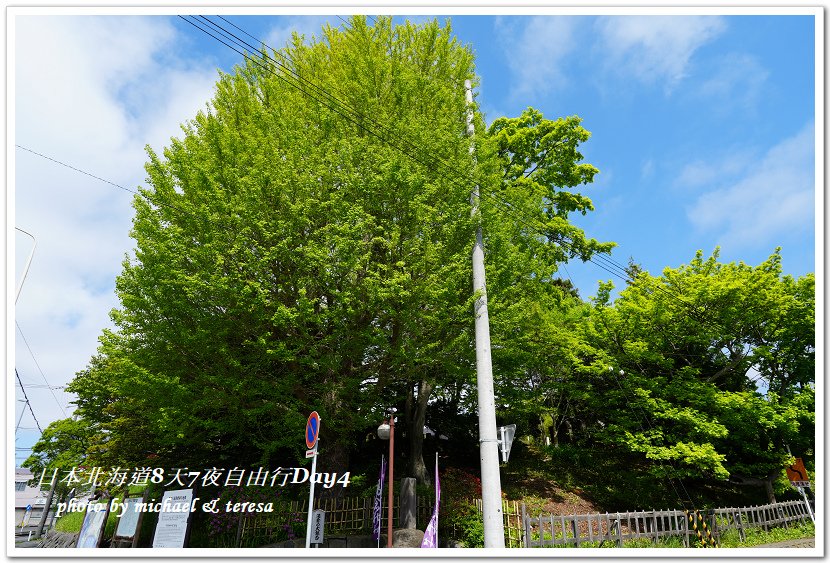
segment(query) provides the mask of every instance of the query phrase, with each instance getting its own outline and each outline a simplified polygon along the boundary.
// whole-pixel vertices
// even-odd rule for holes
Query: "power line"
[[[27,348],[39,371],[43,378],[46,385],[49,389],[55,401],[63,413],[65,418],[67,415],[66,411],[57,398],[52,387],[49,384],[44,373],[39,364],[33,352],[26,339],[18,322],[16,320],[15,322],[18,330]]]
[[[265,58],[273,62],[298,80],[311,86],[330,101],[335,107],[292,82],[215,35],[205,28],[184,17],[178,16],[195,27],[233,50],[266,71],[337,113],[368,133],[422,165],[429,167],[429,163],[392,142],[390,138],[380,135],[336,108],[339,107],[392,133],[389,129],[370,117],[364,115],[301,76],[293,70],[276,61],[265,53]],[[599,253],[588,256],[584,255],[574,245],[574,241],[563,234],[552,234],[545,229],[533,224],[537,219],[528,220],[527,215],[515,208],[512,204],[485,188],[481,188],[481,194],[505,208],[512,217],[529,228],[534,232],[561,247],[568,249],[573,255],[592,263],[608,273],[628,283],[633,282],[625,267],[611,258]],[[196,216],[168,203],[154,202],[146,195],[50,157],[21,145],[15,145],[21,149],[133,194],[142,196],[153,204],[173,209],[193,217]],[[690,315],[703,324],[711,321],[700,317],[692,304],[684,300],[676,293],[657,283],[655,288],[687,307]],[[199,16],[203,20],[219,31],[230,41],[236,41],[237,47],[252,46],[205,17]],[[446,169],[456,177],[469,181],[443,160],[431,155],[426,155],[432,162]],[[221,16],[217,16],[253,39],[258,39]],[[418,149],[416,145],[405,139],[403,140],[413,148]],[[290,58],[280,53],[280,57],[293,63]],[[458,179],[448,178],[458,185]],[[261,44],[268,47],[265,41]]]
[[[17,368],[15,368],[15,372],[17,377],[17,379],[22,391],[27,405],[36,423],[37,427],[42,435],[43,431],[32,408],[31,403],[27,395],[24,387],[20,378]]]
[[[321,87],[301,76],[294,70],[275,60],[267,53],[263,53],[264,58],[290,74],[299,82],[312,88],[320,95],[327,99],[328,103],[281,75],[240,49],[256,50],[254,46],[240,38],[220,25],[203,16],[198,17],[222,35],[226,41],[218,37],[209,29],[182,16],[178,16],[198,29],[243,56],[247,60],[348,120],[361,129],[427,168],[432,164],[440,166],[451,173],[454,178],[447,178],[457,185],[461,185],[458,179],[464,182],[471,181],[441,158],[428,153],[424,155],[419,147],[404,137],[399,136],[393,137],[393,131],[381,123],[353,108]],[[513,217],[536,233],[560,246],[569,249],[571,254],[594,264],[608,273],[628,283],[634,282],[625,266],[600,253],[585,255],[577,249],[574,240],[563,234],[551,234],[545,227],[539,228],[538,220],[533,218],[529,221],[526,214],[517,209],[509,202],[486,188],[480,188],[481,193],[502,206],[510,212]],[[690,315],[694,315],[699,322],[708,322],[699,316],[693,305],[683,299],[677,294],[658,284],[656,288],[689,308]],[[223,17],[217,16],[238,30],[278,55],[283,59],[296,66],[293,60],[285,54],[280,53],[252,35]],[[388,136],[379,134],[354,118],[367,121],[383,130]],[[401,139],[410,148],[422,153],[416,155],[394,143],[393,138]],[[342,109],[352,115],[347,115],[336,108]],[[432,162],[424,162],[423,157]],[[230,45],[227,41],[233,42],[235,46]],[[471,188],[466,184],[462,187]]]
[[[248,61],[314,100],[340,115],[368,134],[405,155],[428,169],[432,166],[441,167],[453,177],[444,176],[456,185],[470,189],[474,182],[441,158],[429,153],[425,153],[418,146],[381,123],[353,108],[321,87],[303,77],[293,69],[274,59],[267,53],[262,53],[264,58],[292,76],[298,83],[276,72],[270,67],[240,49],[255,50],[254,46],[204,16],[199,16],[200,21],[178,16],[198,29],[241,55]],[[549,239],[561,246],[566,246],[575,255],[592,262],[604,270],[622,279],[626,279],[624,268],[599,257],[595,260],[576,249],[572,240],[568,241],[566,235],[553,235],[531,223],[509,202],[485,188],[481,188],[481,192],[507,209],[522,223],[536,233]],[[272,51],[277,52],[264,42],[243,31],[247,35]],[[279,57],[295,66],[297,65],[286,55],[278,53]],[[382,135],[366,125],[365,121],[384,131]],[[394,139],[402,140],[406,147],[395,144]],[[314,89],[316,94],[311,93],[302,86],[307,86]],[[222,38],[218,37],[213,30],[221,34]],[[204,22],[212,28],[205,27],[201,22]],[[614,271],[615,266],[620,272]]]
[[[124,187],[118,184],[95,175],[50,157],[23,146],[16,144],[15,146],[21,149],[68,168],[113,186],[120,189],[140,196],[136,191]]]
[[[681,503],[685,504],[685,502],[674,485],[673,481],[677,480],[692,508],[694,509],[695,505],[684,484],[682,478],[678,477],[673,478],[667,475],[669,483]],[[630,401],[629,404],[636,405],[642,415],[642,418],[638,416],[638,425],[645,436],[646,431],[642,424],[643,419],[653,432],[654,427],[644,409],[635,401]],[[627,399],[631,397],[630,393],[624,389],[612,366],[608,369],[614,374],[614,378],[619,388],[625,395]],[[668,463],[676,473],[677,469],[669,458]],[[662,469],[663,464],[661,459],[656,460]]]
[[[633,281],[625,267],[599,252],[587,257],[575,247],[572,239],[560,234],[551,234],[545,229],[533,224],[537,219],[528,220],[526,215],[510,203],[483,187],[480,193],[503,207],[516,220],[560,247],[568,249],[573,255],[592,263],[608,273],[628,283]],[[258,61],[224,41],[205,28],[183,17],[178,16],[201,31],[225,45],[263,69],[313,99],[328,107],[360,128],[427,168],[431,165],[417,156],[393,143],[389,137],[382,136],[331,105],[320,99]],[[173,209],[192,217],[197,216],[168,203],[154,202],[145,194],[130,189],[21,145],[15,145],[21,149],[133,194],[142,196],[153,204]],[[296,77],[300,81],[310,85],[340,108],[344,108],[355,115],[391,132],[387,127],[351,108],[340,100],[265,54],[265,57]],[[693,305],[683,299],[674,292],[658,284],[655,288],[689,308],[689,314],[702,323],[710,322],[698,316],[698,311],[692,309]],[[237,46],[253,47],[214,22],[200,16],[201,19],[222,32],[229,41],[238,40]],[[446,169],[454,175],[468,181],[465,177],[440,158],[427,155],[434,163]],[[221,16],[219,17],[255,40],[256,38]],[[289,57],[280,53],[280,57],[293,63]],[[448,178],[455,184],[459,184],[458,179]],[[404,139],[412,147],[418,149],[416,145]]]

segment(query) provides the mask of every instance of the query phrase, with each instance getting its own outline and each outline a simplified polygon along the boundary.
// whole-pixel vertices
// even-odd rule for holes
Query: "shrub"
[[[441,509],[439,521],[439,538],[450,538],[463,542],[466,547],[483,547],[483,523],[481,514],[475,506],[475,500],[481,498],[481,482],[479,477],[464,469],[449,467],[443,473],[439,473],[441,488]]]

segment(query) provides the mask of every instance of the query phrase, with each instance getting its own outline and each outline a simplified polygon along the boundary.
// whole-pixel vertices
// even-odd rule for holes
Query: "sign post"
[[[788,478],[793,486],[799,491],[804,499],[808,512],[813,523],[815,523],[815,518],[808,498],[805,489],[810,486],[809,476],[802,458],[796,458],[795,463],[786,470]]]
[[[305,548],[310,548],[311,543],[315,480],[319,433],[320,429],[320,418],[318,412],[314,411],[310,414],[307,422],[305,434],[306,445],[308,449],[307,453],[307,457],[312,457],[312,465],[310,475],[310,493],[308,509],[308,518],[306,540]]]
[[[324,534],[325,514],[324,510],[313,510],[312,524],[311,543],[317,545],[322,544],[324,540]]]

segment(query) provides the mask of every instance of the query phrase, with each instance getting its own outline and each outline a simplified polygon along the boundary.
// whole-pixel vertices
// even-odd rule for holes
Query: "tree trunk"
[[[769,474],[763,479],[739,475],[732,475],[728,481],[732,483],[741,486],[764,486],[769,504],[774,504],[777,502],[775,497],[773,483],[779,472],[779,470],[775,470],[771,470]]]
[[[770,472],[765,480],[765,488],[767,495],[769,504],[775,504],[777,501],[774,492],[773,483],[775,479],[779,472],[774,470]]]
[[[424,462],[423,455],[424,429],[427,405],[433,386],[430,382],[422,380],[417,384],[418,390],[417,397],[414,397],[414,386],[409,386],[406,405],[407,415],[407,427],[409,451],[407,470],[408,476],[416,478],[417,482],[421,484],[431,484],[429,473]]]

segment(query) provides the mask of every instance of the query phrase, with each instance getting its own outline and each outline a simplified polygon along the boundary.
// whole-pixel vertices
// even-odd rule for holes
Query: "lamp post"
[[[389,411],[389,419],[388,423],[385,421],[379,426],[377,432],[380,439],[389,441],[388,489],[387,532],[387,547],[392,549],[393,537],[393,507],[394,473],[393,469],[394,463],[394,413],[398,410],[392,407]]]

